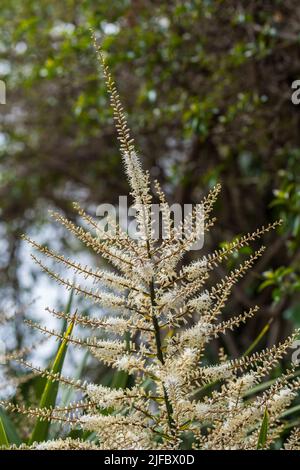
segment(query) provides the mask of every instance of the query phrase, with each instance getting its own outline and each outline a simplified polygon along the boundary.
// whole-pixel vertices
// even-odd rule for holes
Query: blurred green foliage
[[[1,0],[0,76],[7,84],[7,105],[1,108],[0,164],[1,172],[0,195],[3,248],[0,273],[4,299],[10,294],[18,303],[23,284],[18,272],[20,264],[20,232],[42,228],[47,217],[45,210],[50,206],[57,207],[72,217],[70,201],[78,200],[93,213],[93,204],[116,201],[119,194],[127,194],[104,84],[100,76],[90,38],[90,26],[95,30],[114,74],[145,164],[154,176],[164,184],[171,200],[183,203],[196,202],[217,180],[223,184],[222,196],[217,208],[218,226],[206,241],[207,250],[279,217],[285,221],[280,232],[263,240],[268,248],[266,256],[233,293],[230,310],[256,303],[262,306],[258,319],[248,325],[246,337],[241,334],[236,347],[234,341],[225,345],[234,354],[239,347],[245,349],[272,316],[275,320],[270,329],[269,341],[275,341],[289,329],[286,318],[299,322],[299,261],[300,203],[299,179],[300,157],[299,124],[300,109],[291,104],[291,84],[300,74],[298,19],[300,15],[300,6],[296,0],[258,0],[254,2],[194,0],[165,2],[145,0],[47,1]]]
[[[128,192],[116,143],[114,126],[103,80],[98,68],[90,37],[90,26],[95,30],[117,82],[144,164],[164,186],[171,201],[182,203],[197,202],[218,180],[224,187],[216,211],[218,222],[205,243],[204,252],[280,217],[284,221],[281,229],[262,240],[268,250],[255,269],[235,288],[225,316],[257,304],[261,306],[259,314],[234,336],[226,335],[223,346],[228,354],[234,356],[251,348],[259,334],[269,328],[258,346],[271,345],[287,335],[294,325],[300,326],[299,288],[300,284],[300,146],[299,134],[300,108],[291,104],[291,83],[300,78],[299,35],[300,7],[298,0],[256,0],[252,2],[230,0],[113,0],[54,1],[38,0],[1,0],[0,77],[7,85],[7,104],[0,107],[0,228],[1,232],[0,277],[0,306],[12,298],[15,305],[21,304],[24,280],[20,271],[23,261],[20,234],[25,231],[42,233],[48,219],[47,209],[54,206],[73,218],[71,201],[79,201],[95,216],[95,205],[104,202],[117,202],[119,196]],[[87,374],[115,387],[125,387],[130,379],[122,373],[115,375],[105,369],[95,371],[85,357],[74,366],[78,377]],[[21,396],[32,405],[40,401],[47,380],[35,377],[21,385]],[[10,419],[0,408],[0,419],[7,433],[0,440],[21,443],[13,425],[19,418]],[[254,247],[243,250],[215,274],[223,277],[226,270],[235,268]],[[56,232],[67,251],[72,242],[62,232]],[[17,343],[22,344],[24,332],[16,325]],[[67,405],[73,397],[65,392],[60,399]],[[44,240],[50,245],[55,241],[46,229]],[[217,352],[212,349],[205,360],[209,363]],[[35,279],[33,273],[29,283],[34,287]],[[51,436],[58,432],[52,423]],[[30,438],[26,429],[22,438]],[[280,375],[277,369],[271,378]]]

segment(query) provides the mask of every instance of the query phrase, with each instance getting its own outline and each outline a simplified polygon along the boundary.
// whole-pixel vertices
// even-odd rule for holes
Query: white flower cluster
[[[137,214],[136,218],[141,235],[140,240],[132,240],[125,236],[102,240],[58,214],[54,214],[55,218],[88,247],[113,265],[118,273],[112,274],[85,267],[34,242],[29,241],[39,252],[53,259],[59,264],[110,288],[112,292],[75,283],[53,271],[35,257],[37,263],[60,284],[106,309],[122,313],[120,317],[109,316],[88,318],[78,313],[72,316],[62,312],[55,315],[84,327],[92,327],[93,333],[86,339],[70,337],[70,342],[81,347],[87,346],[96,359],[115,370],[126,371],[135,386],[122,390],[91,384],[75,385],[85,394],[86,402],[65,408],[27,410],[27,413],[45,419],[67,420],[62,413],[71,413],[70,423],[97,434],[96,444],[64,440],[53,441],[33,446],[37,448],[93,448],[95,444],[100,449],[179,449],[186,434],[192,435],[193,446],[197,449],[256,449],[264,414],[267,408],[270,417],[266,447],[276,440],[281,429],[278,423],[282,413],[292,403],[300,383],[291,372],[276,380],[260,394],[255,394],[255,388],[280,360],[297,335],[290,336],[282,345],[231,361],[220,354],[220,363],[208,366],[205,357],[205,347],[213,339],[236,327],[255,313],[256,308],[220,323],[219,319],[233,286],[261,254],[263,250],[259,250],[209,291],[205,286],[210,271],[233,253],[257,239],[278,224],[270,225],[238,239],[211,254],[186,266],[177,267],[180,260],[203,233],[190,230],[187,237],[179,240],[174,227],[169,227],[170,237],[159,243],[151,237],[150,205],[152,198],[148,173],[143,171],[132,140],[115,86],[102,54],[98,50],[113,108],[124,162]],[[201,203],[205,231],[212,225],[210,214],[221,187],[217,185]],[[156,194],[160,200],[167,220],[170,208],[160,187],[156,184]],[[69,385],[75,383],[70,380],[43,370],[42,375]],[[83,210],[77,207],[78,212],[93,229],[97,226]],[[296,432],[288,442],[288,448],[299,445],[299,436]],[[61,334],[43,327],[37,328],[44,333],[61,339]],[[83,410],[82,416],[74,418],[73,411]],[[201,212],[197,209],[190,218],[199,218]],[[19,411],[26,413],[20,406]]]

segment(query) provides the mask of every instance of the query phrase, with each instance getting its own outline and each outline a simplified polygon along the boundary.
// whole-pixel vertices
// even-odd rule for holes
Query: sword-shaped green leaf
[[[6,432],[2,419],[0,417],[0,446],[9,447],[9,443]]]
[[[5,434],[9,444],[14,444],[18,446],[22,444],[22,441],[17,432],[13,423],[4,410],[0,406],[0,419],[2,426],[4,429]]]
[[[264,449],[266,445],[267,439],[268,430],[269,424],[269,416],[267,408],[266,407],[264,414],[262,424],[260,430],[259,436],[258,438],[257,449]]]
[[[72,333],[74,325],[74,321],[70,321],[72,322],[66,327],[66,331],[64,333],[64,338],[60,344],[52,366],[50,370],[52,374],[61,374],[68,345],[68,340]],[[45,386],[39,405],[39,408],[47,408],[45,409],[53,408],[55,405],[59,386],[59,382],[48,379]],[[38,419],[28,444],[32,444],[34,442],[41,442],[47,440],[50,425],[49,421]],[[71,292],[69,301],[66,309],[66,313],[70,312],[72,302],[73,292]]]

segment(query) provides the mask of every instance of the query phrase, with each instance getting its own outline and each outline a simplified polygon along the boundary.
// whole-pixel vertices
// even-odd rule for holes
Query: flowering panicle
[[[159,184],[155,182],[155,191],[161,204],[162,215],[169,237],[158,241],[152,236],[150,210],[152,199],[149,174],[143,170],[129,130],[115,85],[100,49],[96,46],[113,108],[123,161],[133,197],[140,237],[134,241],[117,227],[103,240],[97,222],[76,204],[75,208],[88,228],[80,227],[54,211],[53,217],[87,246],[110,263],[115,270],[102,270],[83,265],[25,237],[40,256],[33,255],[34,261],[55,281],[101,308],[100,314],[88,317],[78,312],[74,315],[52,309],[47,310],[56,317],[72,321],[89,332],[83,337],[71,336],[65,340],[75,345],[88,348],[93,356],[107,366],[132,375],[134,386],[124,389],[114,389],[101,385],[83,383],[42,370],[29,363],[20,361],[36,373],[67,386],[73,386],[81,392],[83,400],[65,407],[50,409],[25,409],[12,404],[5,405],[10,409],[46,420],[64,422],[96,433],[97,440],[93,443],[67,439],[32,445],[37,449],[179,449],[186,433],[193,436],[192,440],[194,449],[255,449],[266,408],[270,417],[266,448],[277,439],[281,431],[280,416],[295,398],[299,384],[292,371],[274,381],[270,387],[260,393],[255,393],[255,388],[281,359],[299,332],[295,333],[283,343],[258,353],[231,360],[221,350],[219,363],[208,366],[205,361],[205,348],[211,340],[238,326],[256,313],[257,306],[222,322],[220,315],[235,284],[264,252],[263,246],[214,286],[205,286],[211,271],[223,261],[277,226],[279,221],[227,243],[223,248],[188,264],[177,267],[182,258],[214,223],[211,213],[220,190],[218,184],[182,223],[188,227],[184,237],[179,236],[183,226],[175,227],[170,218],[171,209]],[[43,256],[77,274],[77,281],[70,280],[39,258]],[[64,339],[61,333],[43,326],[30,323],[47,336]],[[294,430],[284,448],[299,448],[299,430]]]

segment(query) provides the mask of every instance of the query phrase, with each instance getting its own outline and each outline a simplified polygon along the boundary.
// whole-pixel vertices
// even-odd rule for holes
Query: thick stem
[[[157,354],[157,357],[162,364],[165,364],[162,349],[161,339],[160,334],[160,330],[157,318],[155,315],[155,312],[152,312],[152,321],[155,333],[155,338]],[[169,426],[171,431],[173,431],[174,427],[173,412],[173,408],[171,403],[168,397],[167,392],[164,386],[163,387],[164,397],[166,408]],[[154,280],[152,279],[150,286],[151,305],[154,309],[156,306]]]

